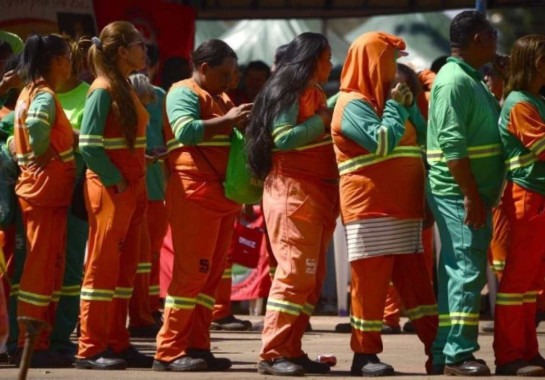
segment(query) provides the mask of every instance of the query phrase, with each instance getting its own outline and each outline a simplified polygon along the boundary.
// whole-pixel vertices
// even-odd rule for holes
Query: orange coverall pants
[[[168,224],[165,205],[163,201],[148,201],[146,216],[144,221],[141,242],[142,247],[134,284],[133,294],[129,304],[129,327],[138,327],[151,325],[156,323],[152,313],[158,311],[161,307],[159,299],[159,266],[160,252]]]
[[[26,231],[26,240],[27,254],[20,282],[17,309],[17,318],[24,317],[40,320],[46,322],[48,326],[43,330],[35,346],[35,350],[43,350],[49,348],[49,337],[56,313],[56,309],[63,280],[65,259],[66,229],[68,206],[48,207],[34,205],[23,198],[18,197],[23,217],[23,221]],[[18,346],[22,347],[24,343],[25,329],[23,324],[19,323],[19,331]]]
[[[424,344],[426,354],[431,357],[431,346],[436,336],[438,325],[437,306],[430,279],[427,275],[428,271],[426,261],[422,253],[412,254],[390,255],[366,258],[351,262],[351,322],[352,326],[351,347],[353,352],[371,354],[382,352],[383,348],[381,336],[382,321],[386,296],[390,281],[394,284],[405,307],[407,314],[412,321],[419,338]],[[430,359],[428,365],[432,365]]]
[[[89,219],[88,257],[85,267],[85,273],[81,291],[80,318],[81,335],[79,341],[78,358],[90,358],[110,348],[115,353],[124,351],[130,346],[129,335],[126,325],[128,310],[128,304],[132,294],[135,276],[140,255],[142,230],[147,204],[147,197],[144,179],[129,184],[128,188],[123,193],[115,193],[111,188],[105,188],[97,177],[88,175],[85,185],[85,196]]]
[[[155,359],[168,362],[186,354],[187,349],[210,349],[210,327],[216,291],[224,271],[227,256],[232,237],[234,221],[240,209],[239,205],[225,198],[222,185],[219,181],[202,181],[181,177],[180,173],[174,172],[169,177],[167,186],[166,197],[167,214],[172,231],[174,253],[173,274],[165,302],[164,323],[157,337],[157,350]]]
[[[264,360],[270,360],[281,357],[294,358],[302,356],[302,337],[316,303],[319,298],[326,271],[326,255],[334,230],[339,208],[338,185],[320,181],[311,181],[298,179],[271,172],[266,180],[263,201],[263,209],[273,254],[278,263],[269,295],[262,336],[263,345],[260,356]]]
[[[525,189],[509,181],[504,191],[503,200],[504,210],[510,225],[510,242],[505,265],[496,300],[494,342],[496,365],[502,365],[520,359],[528,361],[539,354],[535,321],[537,292],[542,283],[544,274],[545,244],[543,237],[545,233],[545,196]]]

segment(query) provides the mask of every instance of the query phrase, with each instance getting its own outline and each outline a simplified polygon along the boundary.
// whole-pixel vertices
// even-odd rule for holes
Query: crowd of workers
[[[395,369],[379,359],[386,301],[389,309],[403,307],[425,349],[425,373],[485,377],[492,372],[484,361],[476,358],[480,306],[490,246],[502,273],[496,303],[494,333],[495,374],[545,377],[545,360],[539,353],[535,321],[538,290],[543,289],[545,248],[541,230],[545,227],[545,104],[540,92],[545,83],[545,35],[528,35],[516,41],[508,58],[497,54],[497,32],[483,14],[466,10],[453,18],[450,28],[451,55],[437,74],[428,70],[419,73],[395,61],[406,54],[403,38],[380,32],[365,33],[351,44],[341,73],[339,94],[328,100],[321,86],[331,73],[331,48],[326,36],[305,32],[278,49],[273,70],[256,63],[255,90],[243,93],[233,90],[238,74],[237,55],[223,40],[202,42],[191,55],[192,74],[164,90],[152,85],[158,54],[131,23],[120,21],[107,25],[98,36],[74,41],[58,35],[31,35],[22,46],[12,41],[0,45],[7,53],[0,83],[3,187],[12,179],[12,208],[1,213],[2,243],[13,261],[6,279],[10,320],[8,347],[16,364],[29,333],[40,332],[30,366],[112,370],[149,367],[156,371],[219,371],[231,368],[231,361],[211,353],[210,328],[249,327],[248,322],[236,319],[218,300],[229,298],[230,275],[228,257],[235,222],[243,206],[225,197],[224,186],[233,127],[245,131],[248,169],[263,186],[262,206],[269,248],[276,264],[268,299],[257,371],[263,374],[293,376],[330,373],[329,364],[311,360],[302,348],[302,338],[319,298],[326,271],[326,254],[340,213],[345,228],[351,272],[351,376],[389,376]],[[171,227],[174,258],[170,285],[162,306],[158,293],[159,252],[167,227]],[[156,336],[157,348],[154,358],[137,351],[129,338],[139,335]],[[490,63],[506,85],[502,94],[486,86],[481,68]],[[435,222],[442,245],[434,271],[432,228]],[[77,323],[79,336],[76,348],[69,338]],[[83,70],[92,83],[81,80]]]

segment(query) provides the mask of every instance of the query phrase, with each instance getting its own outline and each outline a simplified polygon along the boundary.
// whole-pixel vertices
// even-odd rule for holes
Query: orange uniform
[[[424,167],[418,142],[425,132],[425,124],[416,106],[404,107],[395,101],[386,99],[390,84],[394,79],[396,49],[402,49],[406,46],[400,38],[382,33],[369,33],[363,35],[352,44],[341,75],[341,91],[332,120],[332,132],[341,180],[340,185],[341,215],[347,230],[349,257],[351,264],[352,333],[351,346],[354,353],[375,354],[382,351],[381,331],[385,299],[390,280],[394,283],[428,355],[437,330],[437,308],[422,252],[421,221],[424,216]]]
[[[300,96],[298,104],[278,117],[271,130],[277,150],[273,154],[273,165],[264,185],[263,209],[272,252],[278,263],[269,295],[262,337],[263,345],[260,357],[265,360],[280,358],[297,358],[302,356],[302,337],[320,294],[326,270],[326,253],[333,234],[338,213],[338,174],[330,136],[326,132],[323,122],[315,112],[326,105],[326,96],[318,85],[306,89]],[[305,128],[310,141],[304,141],[300,144],[293,144],[296,128]]]
[[[109,93],[110,84],[103,78],[98,77],[93,83],[90,89],[81,130],[79,147],[88,168],[85,186],[85,197],[89,218],[88,254],[81,294],[81,309],[80,316],[81,336],[79,342],[78,358],[89,358],[99,354],[109,348],[115,353],[123,352],[130,347],[129,334],[126,328],[126,320],[141,247],[141,232],[147,204],[145,181],[145,157],[147,113],[135,93],[131,93],[137,116],[135,148],[130,149],[114,114],[110,109],[111,101]],[[119,194],[113,186],[123,177],[128,184],[127,189]]]
[[[52,326],[59,294],[63,279],[65,254],[67,210],[70,203],[75,179],[75,162],[72,148],[73,142],[72,128],[52,90],[48,86],[44,80],[23,88],[16,107],[15,140],[17,158],[21,171],[16,186],[16,191],[22,211],[26,234],[27,256],[19,286],[17,312],[18,317],[25,317],[43,321]],[[53,148],[59,156],[49,162],[43,170],[37,170],[36,166],[30,165],[33,156],[44,154],[36,151],[38,142],[35,129],[40,127],[42,132],[45,126],[50,127],[48,141],[42,148]],[[50,115],[32,108],[34,102],[43,92],[53,97],[55,114],[54,120],[50,119]],[[38,351],[49,347],[48,337],[50,329],[45,329],[35,347]],[[19,347],[24,344],[24,326],[20,326]],[[39,127],[36,122],[42,123]]]
[[[241,206],[225,198],[222,185],[225,175],[229,151],[229,137],[232,127],[227,127],[205,140],[202,121],[224,115],[233,105],[226,94],[212,96],[198,85],[192,78],[174,84],[167,95],[167,114],[171,126],[164,131],[170,153],[168,158],[171,174],[168,180],[165,200],[169,222],[171,226],[174,252],[173,274],[165,302],[164,323],[157,337],[157,351],[155,358],[161,361],[170,362],[186,354],[188,349],[210,350],[210,326],[217,288],[223,274],[227,255],[232,236],[235,218]]]

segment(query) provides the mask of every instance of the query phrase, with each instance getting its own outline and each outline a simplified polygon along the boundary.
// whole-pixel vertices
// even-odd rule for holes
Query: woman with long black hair
[[[332,143],[329,133],[331,114],[326,105],[326,96],[319,84],[327,80],[331,70],[331,51],[328,41],[322,34],[304,33],[294,39],[287,47],[281,63],[256,99],[246,134],[250,167],[256,176],[265,181],[263,201],[263,208],[273,253],[278,264],[269,295],[262,337],[263,345],[258,371],[263,374],[284,375],[302,375],[306,373],[328,373],[328,365],[311,361],[302,349],[302,337],[320,293],[325,273],[325,256],[333,233],[338,212],[338,175]]]

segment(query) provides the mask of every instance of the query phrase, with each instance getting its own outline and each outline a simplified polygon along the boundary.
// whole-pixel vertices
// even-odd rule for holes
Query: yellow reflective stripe
[[[291,130],[293,126],[292,125],[288,123],[283,123],[285,124],[276,125],[272,132],[272,136],[275,142],[277,139],[278,135],[282,134],[283,135]]]
[[[502,154],[502,149],[501,144],[488,144],[490,145],[485,145],[470,147],[467,148],[468,156],[471,159],[485,158],[490,157],[497,156]],[[444,162],[445,160],[442,150],[428,150],[426,153],[426,157],[429,163],[433,163],[440,162],[440,161]]]
[[[493,260],[492,263],[492,267],[494,271],[503,271],[505,267],[505,261],[501,260]]]
[[[176,149],[183,147],[184,145],[181,143],[175,138],[168,141],[167,142],[167,148],[168,152],[170,152]]]
[[[522,293],[502,293],[498,292],[496,296],[496,304],[499,305],[509,306],[510,305],[521,305],[523,304],[523,300],[524,294]]]
[[[124,149],[128,148],[125,138],[103,138],[104,149],[109,150]],[[142,136],[136,138],[134,146],[136,148],[144,148],[146,145],[146,136]]]
[[[201,293],[197,296],[196,301],[196,303],[209,309],[213,309],[215,302],[215,298],[212,297],[202,293]]]
[[[75,159],[73,149],[71,148],[67,150],[59,153],[59,155],[61,159],[63,162],[67,162],[71,161]]]
[[[433,304],[431,305],[423,305],[410,309],[406,310],[407,317],[412,320],[414,320],[428,316],[433,316],[437,315],[438,310],[437,308],[437,304]]]
[[[49,118],[46,113],[45,116],[42,114],[33,113],[29,113],[26,118],[25,123],[27,124],[30,122],[35,121],[40,122],[47,125],[48,126],[50,126],[50,123]]]
[[[530,291],[523,294],[523,303],[534,303],[537,301],[537,297],[538,293],[537,291]]]
[[[194,308],[196,303],[196,299],[194,298],[179,297],[175,297],[167,295],[165,301],[165,307],[176,309],[192,309]]]
[[[187,116],[182,116],[177,119],[172,125],[172,130],[176,135],[178,131],[182,129],[188,124],[195,120],[196,119],[189,115],[185,115]]]
[[[351,324],[352,328],[365,332],[380,332],[382,328],[383,323],[382,320],[366,320],[357,318],[353,316],[351,316]]]
[[[38,118],[44,118],[47,120],[49,120],[49,114],[43,111],[35,110],[33,110],[28,112],[27,117],[30,116]]]
[[[101,135],[80,135],[79,138],[78,142],[79,146],[92,146],[103,147],[104,145],[103,140],[103,136]]]
[[[439,327],[444,327],[454,325],[462,325],[477,326],[479,322],[479,314],[476,313],[453,312],[449,314],[439,314]]]
[[[232,270],[230,267],[229,269],[225,269],[222,275],[222,279],[230,279],[232,276]]]
[[[19,284],[12,284],[10,289],[10,293],[9,296],[12,297],[17,297],[19,293]]]
[[[507,170],[514,170],[518,168],[529,166],[537,161],[537,157],[535,156],[533,152],[531,152],[524,155],[513,157],[509,159],[505,160],[505,165],[506,163]]]
[[[314,311],[315,306],[311,304],[307,303],[303,305],[302,312],[303,313],[307,315],[312,316],[312,315]]]
[[[343,162],[338,165],[340,174],[343,175],[357,170],[361,168],[396,158],[406,157],[421,158],[423,153],[419,147],[411,146],[398,146],[389,154],[383,157],[380,157],[372,153],[355,157]]]
[[[23,290],[19,290],[18,299],[20,301],[42,307],[47,306],[51,303],[52,295],[43,295],[35,293],[29,292]]]
[[[149,293],[147,293],[151,296],[159,295],[160,293],[160,289],[159,285],[150,285],[149,288]]]
[[[136,272],[138,274],[151,273],[152,263],[150,262],[142,262],[138,264]]]
[[[132,295],[133,289],[133,288],[120,287],[116,287],[115,290],[113,297],[115,298],[124,299],[130,299]]]
[[[51,300],[53,302],[58,302],[60,299],[61,295],[61,291],[54,291],[52,295]]]
[[[545,137],[543,138],[538,140],[528,148],[537,156],[539,156],[545,149]]]
[[[375,154],[380,157],[382,157],[386,156],[388,143],[388,130],[385,126],[380,126],[378,131],[377,144],[377,148]]]
[[[111,301],[114,294],[114,290],[104,289],[81,288],[81,300],[90,301]]]
[[[71,286],[63,286],[61,289],[61,295],[64,296],[79,296],[80,294],[81,286],[79,285],[73,285]]]
[[[268,298],[266,309],[268,310],[280,312],[296,316],[300,315],[302,310],[303,306],[282,300]]]

